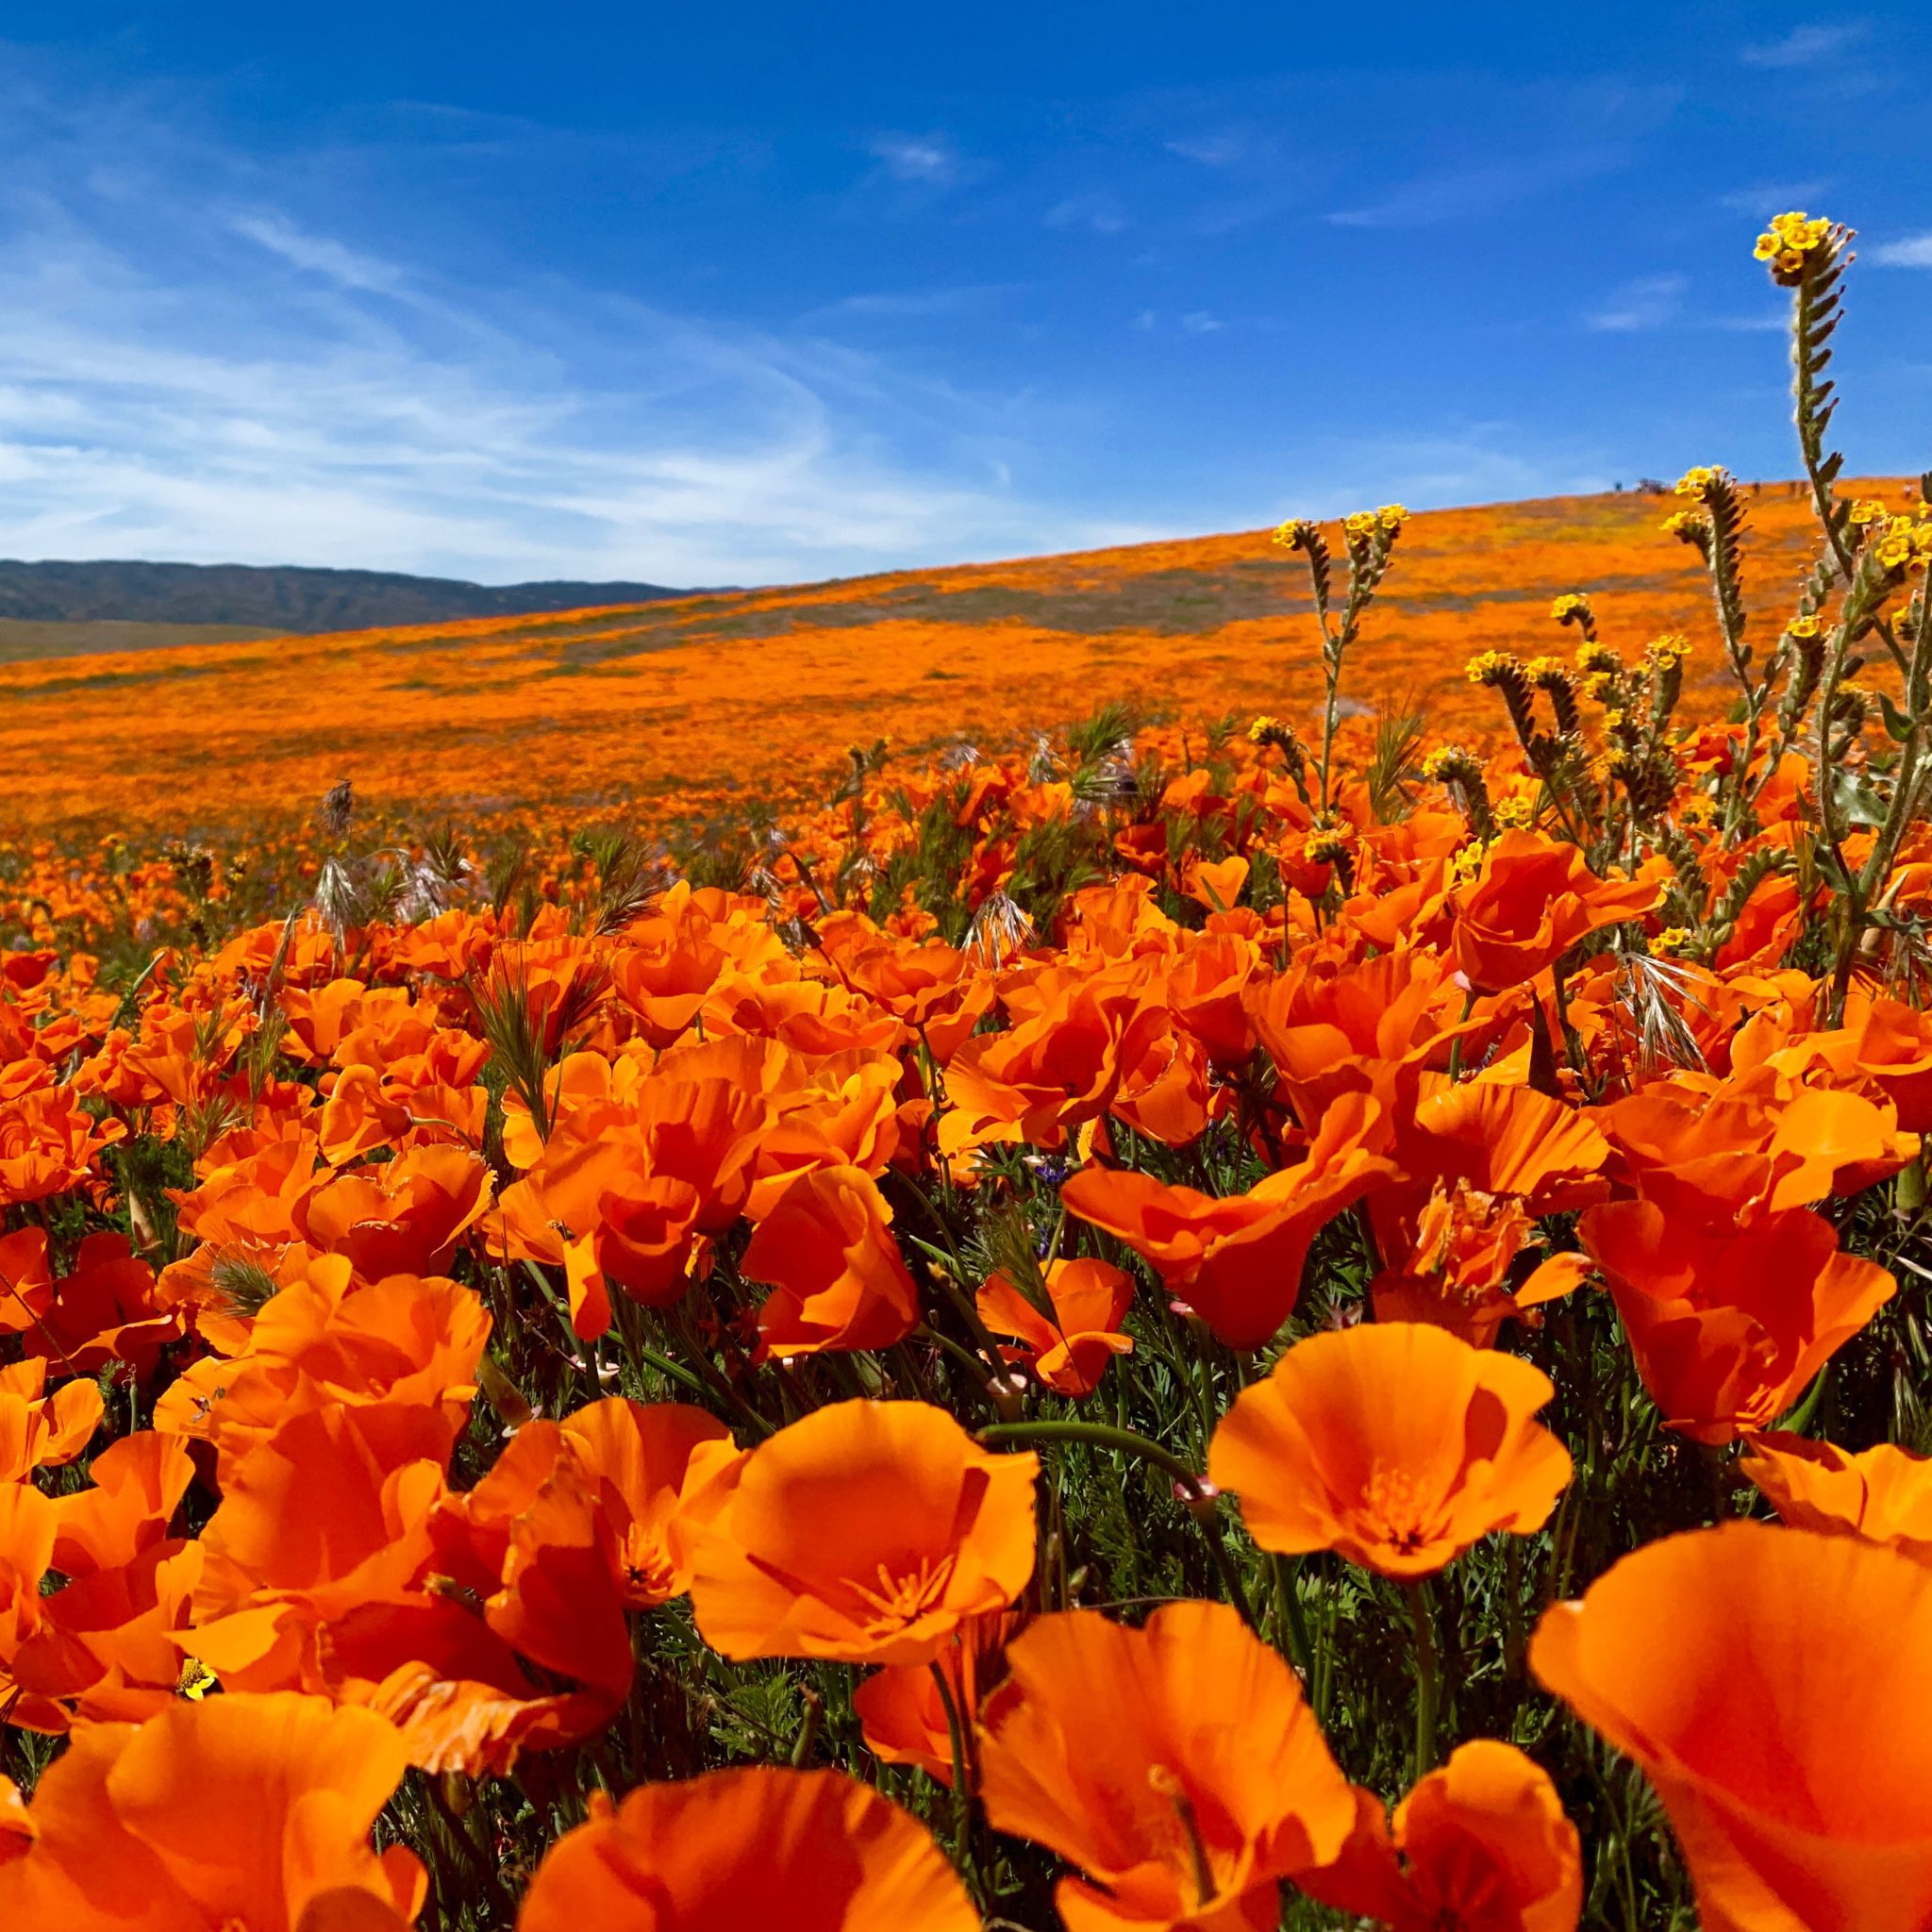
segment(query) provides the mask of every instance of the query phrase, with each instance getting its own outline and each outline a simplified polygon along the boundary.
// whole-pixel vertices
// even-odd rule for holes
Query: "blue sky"
[[[1418,507],[1586,489],[1718,459],[1751,476],[1790,473],[1781,306],[1748,256],[1760,219],[1789,205],[1838,215],[1860,229],[1841,425],[1856,469],[1932,465],[1932,42],[1918,6],[1828,13],[1768,5],[1296,8],[1279,6],[697,6],[333,0],[328,8],[13,0],[0,19],[0,555],[331,563],[465,575],[753,583],[1238,527],[1395,498]]]

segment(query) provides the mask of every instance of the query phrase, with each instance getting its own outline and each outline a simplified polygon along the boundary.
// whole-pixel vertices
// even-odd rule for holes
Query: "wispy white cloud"
[[[332,237],[311,234],[275,213],[239,216],[231,223],[236,233],[255,242],[295,268],[319,274],[342,288],[374,292],[393,293],[402,289],[406,278],[396,267],[349,247]]]
[[[1129,218],[1119,200],[1107,191],[1088,191],[1065,197],[1052,207],[1044,217],[1044,224],[1051,228],[1108,235],[1123,232],[1129,225]]]
[[[891,133],[876,135],[867,144],[868,150],[888,175],[898,181],[945,187],[960,181],[967,166],[956,143],[945,134],[911,135]]]
[[[1777,213],[1796,208],[1805,208],[1826,193],[1830,184],[1819,177],[1802,180],[1761,183],[1724,193],[1718,197],[1718,205],[1728,210],[1765,220]]]
[[[1688,276],[1671,272],[1629,280],[1616,289],[1603,305],[1585,317],[1588,327],[1602,332],[1640,332],[1663,327],[1677,318],[1689,282]]]
[[[1180,327],[1184,333],[1197,336],[1219,332],[1224,328],[1224,323],[1211,312],[1205,310],[1193,310],[1180,316]]]
[[[1063,419],[1051,397],[967,392],[842,338],[867,317],[982,298],[969,290],[858,294],[786,329],[744,327],[561,281],[445,276],[392,243],[317,214],[316,170],[290,169],[286,184],[124,100],[69,105],[12,76],[1,82],[0,157],[0,554],[34,558],[145,557],[395,568],[504,581],[538,575],[699,583],[797,579],[919,560],[1092,544],[1148,534],[1142,525],[1054,508],[1027,486]],[[908,179],[931,182],[950,164],[900,153]]]
[[[1740,56],[1748,64],[1764,68],[1784,69],[1803,67],[1845,52],[1865,37],[1868,24],[1859,19],[1840,22],[1801,25],[1776,40],[1747,44]]]
[[[1867,258],[1878,266],[1912,268],[1932,268],[1932,230],[1881,245],[1872,250]]]

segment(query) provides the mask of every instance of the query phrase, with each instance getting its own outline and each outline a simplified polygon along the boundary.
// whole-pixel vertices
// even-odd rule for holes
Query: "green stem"
[[[1167,1473],[1183,1491],[1188,1510],[1201,1525],[1214,1569],[1227,1597],[1250,1629],[1260,1632],[1245,1591],[1223,1541],[1214,1495],[1182,1460],[1155,1441],[1133,1431],[1103,1424],[1066,1420],[1039,1421],[991,1424],[978,1431],[976,1440],[989,1447],[1047,1441],[1082,1443],[1137,1457]]]
[[[1432,1609],[1425,1582],[1420,1579],[1403,1584],[1414,1633],[1417,1679],[1417,1725],[1411,1783],[1418,1782],[1434,1768],[1441,1683],[1440,1661],[1433,1630]]]
[[[973,1791],[965,1724],[942,1664],[936,1658],[928,1665],[946,1716],[952,1765],[952,1814],[955,1859],[976,1895],[979,1890],[979,1879],[973,1856],[972,1836]]]

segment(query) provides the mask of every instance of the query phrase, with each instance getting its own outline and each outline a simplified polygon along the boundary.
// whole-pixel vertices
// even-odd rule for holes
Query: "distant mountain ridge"
[[[129,561],[0,561],[0,620],[68,623],[137,622],[310,633],[407,625],[663,600],[690,593],[647,583],[548,581],[499,586],[365,570]]]

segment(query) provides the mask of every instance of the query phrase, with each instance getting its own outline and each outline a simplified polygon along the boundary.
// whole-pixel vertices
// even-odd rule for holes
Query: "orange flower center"
[[[1445,1525],[1441,1497],[1430,1494],[1408,1468],[1377,1460],[1373,1466],[1358,1501],[1357,1513],[1363,1529],[1372,1539],[1401,1554],[1408,1555],[1441,1537]]]
[[[862,1625],[868,1635],[884,1636],[911,1623],[941,1600],[955,1566],[955,1554],[949,1551],[936,1558],[922,1555],[917,1569],[895,1574],[882,1561],[876,1570],[876,1586],[849,1578],[849,1588],[873,1615]]]

